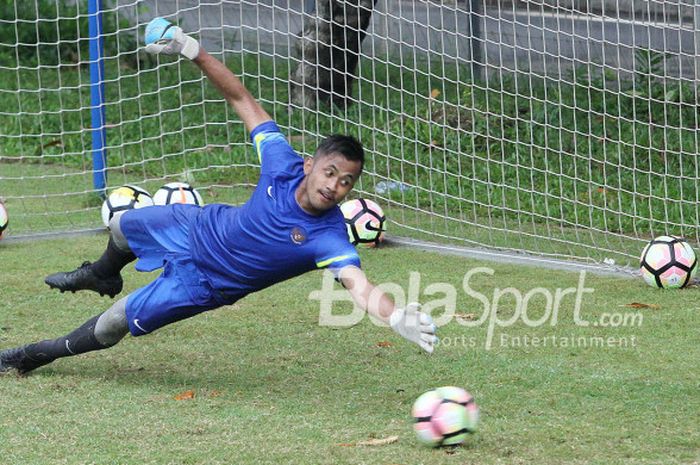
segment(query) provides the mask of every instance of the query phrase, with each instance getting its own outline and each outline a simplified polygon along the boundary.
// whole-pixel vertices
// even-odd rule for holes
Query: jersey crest
[[[290,235],[291,240],[296,244],[300,245],[306,241],[307,237],[307,233],[301,228],[297,226],[292,229]]]

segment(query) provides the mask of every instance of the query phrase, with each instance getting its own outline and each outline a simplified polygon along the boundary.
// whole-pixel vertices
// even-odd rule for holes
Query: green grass
[[[237,464],[285,463],[462,464],[466,463],[693,464],[700,460],[700,439],[695,412],[700,410],[697,331],[699,321],[698,288],[675,292],[659,292],[636,280],[586,276],[586,287],[596,289],[583,297],[581,315],[592,323],[605,313],[642,314],[642,325],[625,327],[583,327],[573,324],[573,300],[564,299],[556,326],[528,327],[520,321],[497,331],[492,349],[485,350],[486,324],[470,329],[453,321],[439,328],[443,343],[431,357],[366,319],[352,328],[338,329],[318,326],[318,302],[308,300],[309,293],[321,287],[321,274],[311,273],[248,297],[237,304],[166,327],[151,336],[127,338],[115,348],[59,361],[26,377],[0,376],[0,454],[3,464]],[[0,348],[63,334],[107,307],[110,301],[91,294],[62,294],[48,289],[42,282],[47,273],[70,268],[101,253],[107,236],[99,235],[74,239],[24,242],[0,241],[2,305],[0,316]],[[421,292],[429,283],[448,282],[460,289],[464,273],[477,266],[492,267],[495,275],[475,274],[470,287],[489,298],[496,288],[514,287],[524,293],[539,286],[551,290],[577,285],[579,275],[540,269],[491,264],[403,248],[362,250],[363,267],[374,282],[394,282],[407,287],[411,269],[421,273]],[[412,400],[428,389],[447,384],[462,386],[474,394],[483,414],[480,429],[466,447],[444,450],[425,449],[414,441],[409,415]],[[635,347],[519,347],[499,344],[501,336],[609,337],[636,341]],[[459,290],[456,312],[481,314],[482,303]],[[339,444],[398,435],[400,440],[392,445],[345,447]],[[125,272],[125,289],[135,289],[156,275]],[[532,320],[542,315],[545,300],[534,297],[527,313]],[[498,316],[505,320],[512,314],[513,301],[505,298]],[[639,301],[659,308],[632,309],[622,305]],[[175,401],[175,395],[194,389],[195,399]],[[420,294],[421,301],[442,297]],[[387,340],[389,348],[376,345]]]

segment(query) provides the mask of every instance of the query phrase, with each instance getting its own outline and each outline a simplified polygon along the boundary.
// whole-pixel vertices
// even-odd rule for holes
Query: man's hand
[[[438,339],[435,335],[436,327],[431,317],[427,314],[420,311],[421,305],[417,303],[410,303],[403,309],[396,309],[391,315],[389,319],[389,323],[392,329],[406,339],[417,344],[428,353],[432,353],[434,349],[434,345]]]
[[[180,27],[174,25],[163,18],[158,17],[150,21],[145,30],[145,50],[150,53],[155,54],[165,54],[167,55],[180,54],[193,61],[199,54],[200,47],[198,41],[184,33]]]

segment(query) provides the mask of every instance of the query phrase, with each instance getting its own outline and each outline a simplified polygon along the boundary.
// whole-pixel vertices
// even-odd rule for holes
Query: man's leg
[[[127,296],[119,300],[105,312],[88,320],[84,324],[67,335],[55,339],[43,341],[5,350],[0,353],[0,374],[14,369],[21,373],[25,373],[52,362],[56,359],[107,348],[116,344],[129,332],[126,315],[126,308]]]
[[[62,292],[69,291],[74,292],[78,290],[92,290],[102,295],[108,294],[111,298],[120,293],[123,287],[123,281],[119,271],[126,265],[137,258],[130,249],[127,241],[120,227],[120,218],[124,212],[118,212],[110,222],[110,236],[107,247],[101,257],[95,263],[85,262],[75,271],[54,273],[45,278],[45,282],[52,288],[57,288]]]

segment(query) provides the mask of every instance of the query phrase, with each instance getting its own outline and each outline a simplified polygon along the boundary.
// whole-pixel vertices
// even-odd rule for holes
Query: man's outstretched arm
[[[418,345],[429,354],[433,352],[434,346],[438,339],[435,334],[436,326],[429,315],[420,311],[420,303],[410,303],[404,308],[397,308],[388,296],[377,287],[370,283],[361,269],[354,266],[345,266],[339,273],[339,278],[345,288],[349,291],[355,302],[373,316],[386,323],[396,332],[406,339]]]
[[[256,126],[272,119],[269,115],[246,88],[237,76],[232,72],[220,61],[211,55],[193,38],[185,34],[181,28],[162,18],[155,18],[147,25],[145,35],[146,51],[155,54],[164,54],[168,55],[179,54],[191,60],[201,69],[239,116],[248,131],[252,131]]]
[[[249,132],[262,123],[272,119],[268,114],[243,84],[237,76],[233,73],[221,62],[212,56],[201,47],[199,53],[193,61],[205,74],[234,109],[245,125]]]

